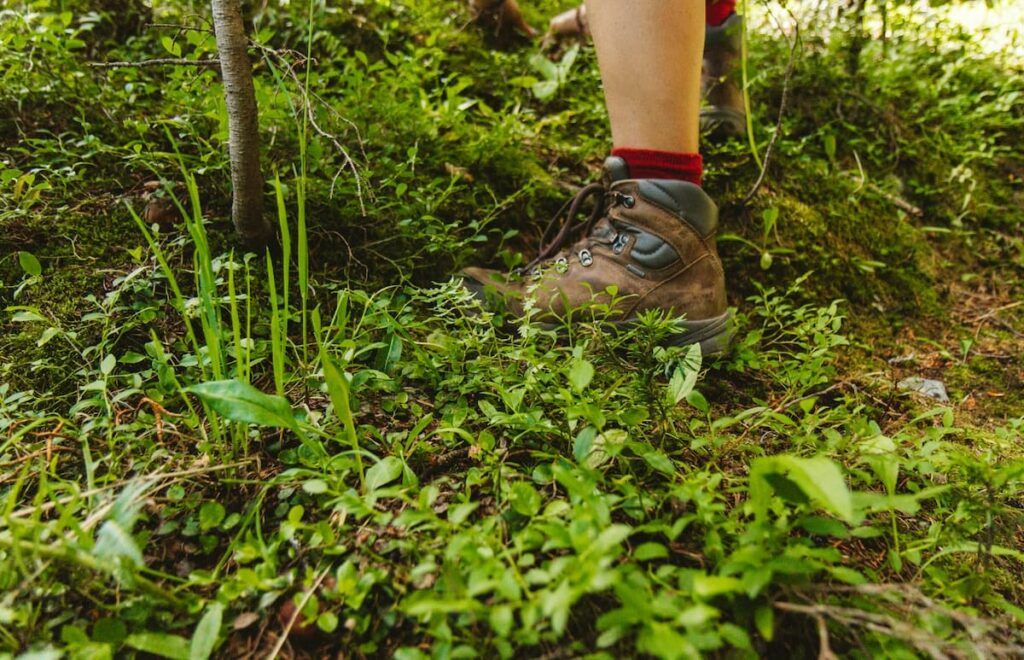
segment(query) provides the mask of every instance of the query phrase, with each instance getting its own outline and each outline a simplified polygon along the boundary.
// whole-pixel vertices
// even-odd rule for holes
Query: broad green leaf
[[[37,309],[28,307],[14,307],[7,310],[16,312],[11,316],[11,321],[20,323],[27,322],[48,322],[48,319],[41,314]]]
[[[532,91],[536,98],[541,101],[544,101],[552,97],[558,89],[558,83],[554,80],[547,80],[545,81],[539,82],[532,86]]]
[[[38,259],[32,254],[26,251],[20,251],[18,254],[18,258],[20,266],[28,275],[36,277],[40,276],[42,272],[42,267]]]
[[[226,512],[224,506],[217,502],[206,502],[200,507],[199,514],[199,524],[201,530],[206,531],[217,527],[224,519]]]
[[[582,359],[578,359],[573,361],[568,373],[569,384],[578,392],[583,392],[590,383],[594,375],[594,366],[589,362]]]
[[[582,463],[590,453],[597,433],[597,428],[588,425],[581,429],[574,440],[573,451],[574,457],[578,463]]]
[[[509,502],[513,510],[522,515],[529,517],[534,516],[540,509],[542,502],[540,494],[528,483],[523,481],[517,481],[511,486],[509,497]]]
[[[213,602],[208,606],[206,611],[196,628],[189,649],[189,660],[206,660],[211,655],[219,636],[223,617],[224,605],[218,602]]]
[[[115,367],[117,362],[116,357],[112,354],[107,354],[102,361],[100,365],[100,370],[103,375],[108,375],[112,372]]]
[[[94,641],[117,645],[121,644],[127,635],[127,628],[124,622],[118,619],[105,617],[97,620],[93,626],[91,636]]]
[[[316,622],[318,628],[325,633],[331,633],[335,631],[338,625],[338,617],[334,612],[326,611],[318,616]]]
[[[403,462],[396,456],[387,456],[368,469],[366,472],[366,487],[368,491],[372,491],[382,487],[395,480],[400,476],[403,470]]]
[[[195,395],[214,410],[228,420],[270,427],[297,430],[297,424],[288,401],[284,397],[267,394],[246,383],[236,380],[224,380],[199,383],[184,390]]]
[[[447,514],[448,522],[457,526],[462,524],[479,506],[479,502],[463,502],[449,507]]]
[[[852,496],[846,485],[842,472],[836,463],[824,457],[806,458],[788,455],[781,455],[756,459],[752,464],[749,482],[751,501],[758,515],[763,516],[767,511],[772,489],[769,477],[774,474],[783,476],[796,485],[809,500],[851,524],[855,523],[855,517]]]
[[[130,635],[126,638],[124,643],[133,649],[173,660],[190,660],[190,648],[189,641],[177,635],[153,632],[143,632]]]
[[[742,582],[737,578],[728,576],[708,575],[699,574],[694,576],[693,585],[694,594],[702,598],[710,598],[721,595],[731,593],[738,593],[742,591]]]
[[[328,490],[328,485],[323,479],[312,479],[303,483],[302,487],[303,491],[309,494],[322,494]]]
[[[546,79],[553,81],[557,79],[559,71],[556,64],[540,53],[536,53],[529,58],[529,64],[542,76]]]
[[[705,397],[701,393],[701,392],[695,389],[686,396],[686,402],[701,412],[707,414],[710,409],[710,405]]]
[[[669,476],[673,476],[677,473],[675,466],[669,458],[664,454],[656,450],[652,450],[643,454],[643,458],[648,465],[658,471]]]
[[[495,633],[500,637],[506,637],[510,634],[512,626],[514,623],[514,614],[512,608],[508,605],[501,605],[491,608],[489,617],[491,626]]]

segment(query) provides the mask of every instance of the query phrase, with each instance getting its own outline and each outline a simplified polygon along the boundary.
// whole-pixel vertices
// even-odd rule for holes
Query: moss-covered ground
[[[176,0],[158,5],[43,1],[8,4],[0,18],[0,372],[0,657],[222,656],[365,657],[802,655],[1012,657],[1024,654],[1024,123],[1024,45],[963,26],[964,2],[926,10],[867,3],[867,43],[851,67],[852,17],[751,2],[748,73],[755,140],[705,144],[705,186],[721,207],[720,248],[740,329],[732,352],[715,360],[655,347],[664,319],[617,337],[583,321],[566,337],[523,326],[510,333],[447,280],[461,265],[510,265],[533,250],[548,219],[577,187],[595,179],[609,144],[599,76],[590,45],[496,44],[461,5],[417,0],[263,5],[251,14],[268,206],[288,235],[270,254],[237,244],[230,224],[225,115],[216,69],[197,65],[96,67],[90,63],[216,56],[205,5]],[[535,25],[572,3],[541,0],[523,8]],[[940,381],[948,401],[916,392],[907,379]],[[541,59],[562,64],[550,95],[534,93],[552,70]],[[761,185],[749,197],[768,143],[774,143]]]

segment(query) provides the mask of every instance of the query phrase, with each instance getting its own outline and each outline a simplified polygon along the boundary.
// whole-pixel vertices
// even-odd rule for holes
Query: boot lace
[[[603,183],[592,183],[581,189],[574,198],[566,202],[556,213],[549,222],[542,236],[540,249],[536,257],[528,264],[520,269],[519,273],[528,273],[542,263],[552,258],[568,243],[574,242],[578,237],[586,236],[605,213],[607,192]],[[585,223],[574,223],[574,219],[587,201],[594,196],[597,200]],[[556,235],[549,240],[552,230],[561,218],[561,224]]]

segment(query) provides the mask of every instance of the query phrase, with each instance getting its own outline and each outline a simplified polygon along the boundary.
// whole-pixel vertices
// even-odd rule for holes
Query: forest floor
[[[189,3],[171,0],[152,13],[137,0],[40,2],[0,10],[0,567],[0,658],[113,657],[474,657],[694,657],[698,655],[1024,657],[1024,45],[974,3],[889,8],[882,40],[881,5],[867,4],[867,40],[857,41],[848,18],[760,3],[751,6],[748,73],[755,140],[706,145],[706,187],[722,208],[720,245],[739,326],[734,348],[717,359],[658,347],[667,319],[610,336],[590,317],[560,335],[482,311],[448,276],[469,263],[515,266],[536,247],[543,226],[568,195],[596,177],[609,142],[596,61],[588,44],[495,43],[460,4],[419,0],[265,5],[253,20],[267,206],[279,223],[282,245],[266,253],[237,244],[230,226],[225,112],[216,69],[201,64],[93,66],[98,63],[216,57],[210,25]],[[572,3],[541,0],[524,8],[536,26]],[[777,132],[763,184],[755,188],[767,146]]]

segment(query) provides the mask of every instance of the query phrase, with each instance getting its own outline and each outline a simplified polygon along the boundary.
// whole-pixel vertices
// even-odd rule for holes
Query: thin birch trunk
[[[272,225],[263,217],[263,191],[264,183],[261,171],[257,108],[250,61],[247,52],[247,39],[244,27],[240,0],[211,0],[228,117],[230,163],[233,192],[232,217],[236,229],[244,241],[255,244],[268,244],[272,237]]]

